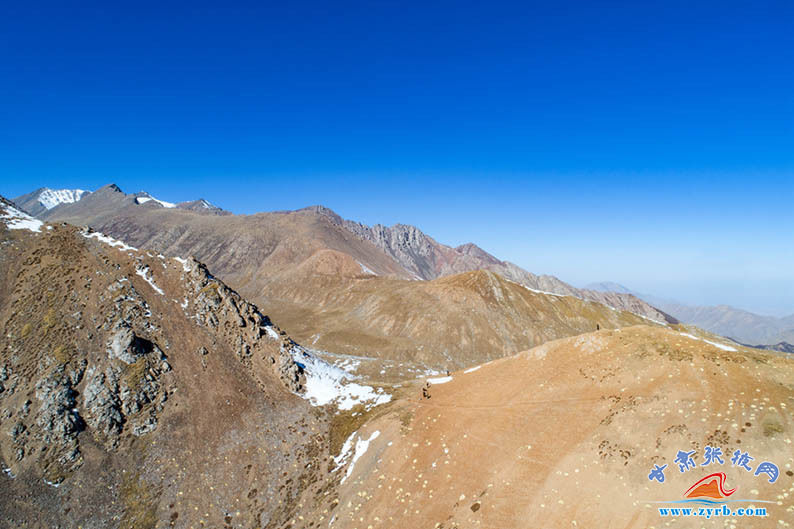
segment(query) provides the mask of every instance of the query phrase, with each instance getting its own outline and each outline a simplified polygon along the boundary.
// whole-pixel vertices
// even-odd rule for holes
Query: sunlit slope
[[[409,389],[393,413],[375,419],[358,431],[357,438],[366,439],[379,432],[356,462],[342,487],[334,527],[394,527],[395,522],[408,527],[531,527],[640,528],[674,526],[701,527],[707,520],[660,518],[657,501],[680,500],[691,485],[712,472],[724,472],[736,498],[749,499],[768,509],[769,517],[708,521],[711,527],[785,527],[792,522],[792,408],[794,404],[794,358],[749,350],[729,351],[669,329],[638,326],[616,331],[602,331],[552,342],[523,353],[452,375],[452,381],[430,384],[430,399],[422,398],[419,386]],[[736,448],[750,453],[752,469],[765,460],[777,464],[781,474],[775,483],[732,465],[730,459]],[[726,464],[702,467],[705,445],[722,447]],[[674,460],[678,451],[693,451],[697,467],[682,474]],[[665,483],[648,480],[653,464],[667,465]]]
[[[569,296],[552,295],[533,291],[487,271],[469,272],[430,281],[416,281],[382,278],[359,273],[355,277],[345,273],[356,263],[337,254],[325,254],[309,267],[300,267],[293,272],[279,276],[266,290],[261,303],[265,310],[278,311],[280,323],[300,342],[322,349],[399,360],[414,360],[442,369],[455,369],[497,358],[555,339],[604,328],[612,328],[648,322],[640,316]],[[332,262],[335,266],[334,273],[327,270]]]

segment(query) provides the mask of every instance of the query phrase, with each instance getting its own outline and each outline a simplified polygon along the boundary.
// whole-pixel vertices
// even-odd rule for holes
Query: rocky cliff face
[[[489,270],[529,288],[540,291],[577,297],[585,300],[594,301],[619,310],[625,310],[659,322],[676,323],[676,319],[631,294],[582,289],[578,289],[550,275],[535,275],[509,262],[500,260],[470,242],[454,248],[439,243],[414,226],[399,224],[389,227],[381,225],[368,226],[351,221],[344,220],[326,208],[315,207],[311,210],[326,216],[360,237],[373,243],[397,261],[400,265],[418,278],[429,280],[454,274],[479,270]]]
[[[305,373],[290,355],[296,345],[264,315],[193,260],[172,259],[133,248],[98,233],[65,225],[41,225],[17,212],[12,216],[30,223],[24,229],[10,220],[11,205],[2,201],[0,229],[0,466],[0,512],[4,512],[2,526],[19,527],[36,520],[41,526],[126,527],[282,527],[305,505],[314,503],[327,479],[329,430],[325,414],[298,396],[304,391]]]

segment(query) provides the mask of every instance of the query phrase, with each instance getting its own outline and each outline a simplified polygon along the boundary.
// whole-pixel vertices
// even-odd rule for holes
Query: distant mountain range
[[[214,273],[269,313],[277,315],[279,323],[299,341],[327,351],[351,354],[375,354],[451,367],[467,365],[558,338],[597,329],[619,327],[650,321],[676,323],[674,319],[634,296],[577,289],[552,276],[538,276],[493,256],[471,243],[455,248],[441,244],[411,225],[368,226],[341,218],[328,208],[317,206],[291,211],[238,215],[206,207],[201,201],[172,204],[143,193],[127,194],[110,184],[72,203],[64,203],[38,214],[41,220],[89,226],[134,246],[173,256],[192,255],[207,263]]]
[[[607,292],[616,292],[633,295],[650,303],[687,324],[692,324],[717,334],[728,337],[740,343],[788,352],[794,348],[794,315],[779,318],[761,315],[727,305],[709,306],[691,306],[676,301],[636,292],[622,285],[612,282],[591,283],[585,288]]]
[[[46,218],[49,211],[59,206],[73,204],[80,201],[92,193],[92,192],[79,189],[52,189],[43,187],[13,199],[12,202],[24,211],[36,217]],[[201,199],[175,204],[158,199],[144,191],[130,195],[139,206],[149,202],[167,208],[175,208],[226,215],[231,213],[217,207],[205,199]],[[104,187],[119,189],[114,184]]]

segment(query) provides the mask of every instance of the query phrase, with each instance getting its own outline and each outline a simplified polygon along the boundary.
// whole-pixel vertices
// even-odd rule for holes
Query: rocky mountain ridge
[[[499,260],[471,242],[454,248],[439,243],[414,226],[399,224],[389,227],[381,225],[370,226],[344,219],[329,208],[322,206],[309,206],[294,213],[310,213],[327,219],[380,249],[402,269],[398,275],[427,280],[463,272],[478,270],[490,270],[530,288],[553,293],[575,296],[584,299],[599,302],[620,310],[628,310],[652,320],[673,323],[677,322],[674,318],[630,294],[601,292],[593,290],[578,289],[550,275],[535,275],[509,262]],[[121,196],[127,197],[114,183],[97,190],[98,196],[95,205],[84,202],[77,207],[64,207],[51,212],[43,212],[42,218],[95,225],[102,218],[107,219],[108,215],[127,205]],[[219,208],[207,207],[207,202],[202,199],[194,202],[168,205],[198,212],[231,215]],[[144,196],[148,202],[166,204],[155,199],[148,200],[149,195],[143,192],[131,195],[136,203],[135,197]],[[101,224],[98,228],[113,233],[107,226]],[[274,212],[279,215],[291,212]],[[370,269],[377,270],[368,263]]]
[[[213,276],[198,261],[174,259],[136,249],[100,233],[67,225],[43,224],[18,211],[4,199],[0,201],[0,419],[0,509],[4,526],[22,527],[34,520],[43,526],[147,528],[158,526],[283,527],[306,505],[328,504],[333,498],[320,493],[334,477],[329,474],[330,425],[326,412],[300,397],[307,389],[307,373],[295,360],[296,354],[308,355],[254,306]]]
[[[539,302],[546,294],[538,288],[508,284],[529,274],[508,263],[495,272],[502,280],[483,284],[502,284],[494,289],[512,293],[492,303],[492,287],[482,288],[463,277],[439,276],[437,284],[427,285],[374,243],[346,228],[342,219],[326,208],[316,207],[297,211],[224,216],[202,215],[180,209],[136,204],[134,199],[114,186],[106,186],[77,204],[56,208],[47,218],[78,224],[87,224],[137,247],[147,247],[167,255],[194,255],[267,312],[277,314],[281,324],[299,340],[335,353],[391,356],[418,355],[436,367],[470,364],[481,360],[537,344],[539,339],[593,330],[599,325],[610,327],[624,325],[631,318],[604,306],[592,312],[570,286],[567,294],[578,302],[558,304],[567,308],[557,314],[553,303]],[[456,251],[433,242],[427,255],[434,256],[433,246],[460,256],[451,260],[465,264],[465,255],[496,262],[474,245],[465,245]],[[449,316],[443,321],[429,313],[427,319],[417,315],[435,309]],[[488,320],[488,311],[505,324],[494,327]],[[645,315],[644,306],[638,301],[628,308]],[[431,240],[417,229],[412,230],[416,240]],[[467,319],[467,298],[477,315]],[[539,328],[548,316],[554,323],[544,330]],[[545,278],[541,277],[533,285],[545,288]],[[527,288],[539,295],[527,301]],[[615,303],[625,305],[631,300],[615,298]],[[451,321],[462,321],[462,327],[453,329]],[[583,310],[591,316],[583,318],[575,311]],[[463,327],[472,334],[460,335]],[[514,328],[519,320],[525,327]]]
[[[378,224],[371,226],[344,219],[325,206],[312,206],[298,211],[308,211],[324,216],[365,240],[370,241],[399,263],[402,267],[417,278],[429,280],[454,274],[479,270],[493,271],[510,280],[539,291],[572,296],[601,303],[620,310],[626,310],[659,322],[676,323],[677,320],[629,293],[600,292],[596,290],[578,289],[550,275],[535,275],[510,262],[500,260],[473,243],[467,243],[454,248],[440,243],[414,226],[399,224],[389,227]]]

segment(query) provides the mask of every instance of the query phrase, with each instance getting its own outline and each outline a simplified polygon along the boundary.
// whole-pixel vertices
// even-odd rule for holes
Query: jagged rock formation
[[[310,209],[342,223],[345,228],[370,241],[390,255],[405,268],[420,278],[427,280],[477,270],[487,270],[495,272],[505,278],[536,290],[575,297],[600,303],[621,310],[626,310],[659,322],[676,323],[675,319],[629,293],[605,292],[576,288],[550,275],[535,275],[510,262],[500,260],[470,242],[454,248],[439,243],[414,226],[399,224],[389,227],[377,225],[371,227],[358,223],[341,219],[326,208],[315,207]]]

